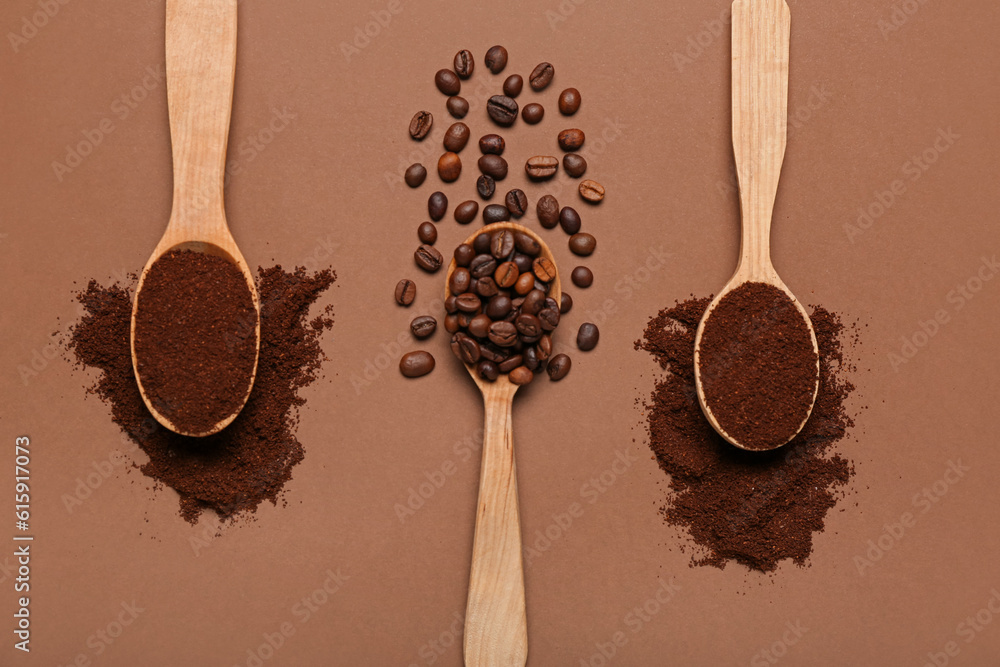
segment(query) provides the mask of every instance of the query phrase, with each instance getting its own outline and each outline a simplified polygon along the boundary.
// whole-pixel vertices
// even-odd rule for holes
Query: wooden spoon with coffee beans
[[[255,326],[257,353],[260,339],[259,296],[250,270],[229,230],[224,210],[224,171],[232,102],[236,52],[237,0],[166,0],[166,81],[173,164],[173,204],[167,228],[142,271],[133,304],[130,340],[133,365],[141,393],[147,407],[161,425],[188,436],[205,436],[219,431],[233,421],[240,411],[222,416],[214,426],[199,432],[185,432],[177,428],[151,401],[139,377],[135,343],[136,311],[147,275],[155,262],[168,252],[179,249],[191,250],[221,257],[236,266],[245,279],[256,311]],[[245,385],[226,388],[242,398],[241,409],[249,395],[256,372],[256,359]]]
[[[736,0],[732,7],[732,129],[742,217],[742,236],[739,263],[733,276],[708,307],[697,329],[694,356],[697,396],[706,418],[720,435],[737,447],[758,451],[776,448],[790,441],[804,426],[815,402],[819,379],[819,361],[817,340],[808,314],[777,274],[770,257],[770,230],[773,206],[786,144],[790,19],[789,9],[784,0]],[[810,346],[815,359],[813,374],[805,363],[799,379],[802,387],[796,398],[803,408],[769,435],[765,443],[735,437],[728,431],[736,426],[732,421],[722,424],[706,398],[705,381],[715,382],[720,374],[749,394],[763,391],[725,366],[708,370],[702,367],[706,327],[718,326],[711,318],[720,301],[748,283],[763,283],[779,290],[778,298],[801,316],[806,326],[796,328],[798,340],[773,340],[767,328],[768,318],[759,318],[755,323],[745,322],[744,332],[753,327],[756,334],[736,336],[726,342],[735,356],[739,354],[741,346],[767,345],[805,350],[806,359]],[[775,429],[776,421],[767,414],[756,414],[760,427]]]
[[[465,365],[483,395],[485,410],[484,438],[471,570],[465,622],[464,641],[465,664],[471,667],[491,665],[525,665],[527,657],[527,633],[520,525],[512,431],[512,400],[518,388],[504,373],[492,382],[480,378],[474,364]],[[472,244],[477,235],[506,229],[525,234],[537,242],[541,249],[539,256],[548,259],[555,268],[555,259],[543,240],[530,230],[516,223],[500,222],[478,229],[465,243]],[[561,285],[557,270],[548,294],[558,301],[561,297]],[[457,264],[452,260],[446,276],[445,298],[451,297],[449,285]]]

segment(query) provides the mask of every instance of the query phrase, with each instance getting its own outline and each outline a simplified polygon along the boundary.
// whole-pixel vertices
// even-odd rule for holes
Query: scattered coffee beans
[[[436,222],[441,220],[447,211],[448,201],[443,192],[437,191],[429,195],[428,204],[428,213],[431,219]]]
[[[541,122],[544,116],[544,109],[542,105],[537,103],[531,103],[523,107],[522,112],[522,119],[527,123],[533,125]]]
[[[565,354],[557,354],[550,359],[546,369],[551,381],[557,381],[563,379],[569,372],[571,368],[571,358]]]
[[[461,89],[461,82],[458,76],[452,70],[442,69],[435,74],[435,84],[440,92],[449,96],[454,96],[458,95]]]
[[[592,254],[596,248],[596,239],[593,235],[586,233],[576,233],[571,236],[569,240],[569,247],[572,252],[579,256],[588,256]]]
[[[505,195],[505,204],[507,209],[514,218],[521,218],[527,210],[528,204],[527,196],[522,189],[512,189]]]
[[[554,74],[554,68],[550,63],[544,62],[536,66],[529,76],[529,82],[532,89],[536,91],[540,91],[546,88],[552,81]]]
[[[434,357],[428,352],[419,350],[404,354],[400,360],[400,371],[405,377],[412,378],[421,377],[431,372],[435,366],[435,362]]]
[[[525,167],[525,171],[529,178],[533,180],[545,180],[554,176],[557,171],[559,162],[557,158],[550,156],[533,156],[526,161]]]
[[[500,73],[506,66],[508,58],[508,51],[502,46],[498,45],[490,48],[485,55],[484,62],[487,68],[494,74]]]
[[[558,143],[561,149],[568,152],[580,150],[585,140],[585,136],[582,130],[576,129],[567,129],[560,132],[557,137]]]
[[[427,172],[425,167],[418,163],[416,163],[408,167],[404,175],[404,180],[409,187],[416,188],[422,184],[426,178]]]
[[[480,157],[478,161],[479,168],[482,173],[492,177],[496,181],[502,180],[507,176],[508,170],[508,166],[506,160],[498,155],[492,154],[487,154]]]
[[[483,212],[483,218],[484,224],[490,224],[498,222],[509,221],[511,217],[510,212],[505,205],[492,204],[484,207]]]
[[[408,306],[412,304],[416,296],[416,285],[413,281],[406,279],[401,279],[396,286],[394,295],[396,303],[402,306]]]
[[[473,221],[476,217],[478,213],[479,207],[478,203],[473,200],[469,200],[461,203],[455,208],[454,217],[459,224],[467,224]]]
[[[582,223],[581,218],[574,208],[567,206],[562,208],[559,214],[559,223],[562,228],[567,234],[572,235],[577,234],[580,230]]]
[[[443,262],[443,258],[440,252],[432,246],[423,243],[414,253],[414,260],[418,267],[430,273],[433,273],[440,269]]]
[[[570,295],[563,291],[561,297],[560,310],[561,314],[565,314],[571,311],[573,305],[573,301]]]
[[[452,182],[458,179],[461,173],[462,167],[461,160],[457,154],[453,152],[446,152],[439,158],[438,165],[438,173],[442,181],[447,182]]]
[[[452,124],[446,132],[443,142],[444,147],[448,152],[458,153],[462,151],[467,144],[471,134],[468,126],[462,122],[457,122]]]
[[[425,339],[431,336],[436,331],[437,322],[435,318],[431,316],[420,316],[412,320],[410,327],[412,335],[419,339]]]
[[[510,97],[502,95],[495,95],[488,100],[487,107],[488,114],[493,121],[499,125],[506,127],[512,126],[518,116],[518,106],[516,101]]]
[[[575,88],[567,88],[560,94],[558,102],[559,109],[562,114],[567,116],[575,114],[581,106],[581,96],[579,91]]]
[[[412,138],[416,140],[422,140],[427,136],[431,129],[433,124],[433,117],[431,113],[426,111],[419,111],[413,117],[409,126],[409,133]]]
[[[480,138],[479,143],[480,150],[484,154],[489,154],[502,155],[505,148],[505,140],[499,134],[487,134]]]
[[[558,202],[554,196],[550,195],[545,195],[538,200],[536,207],[537,216],[542,227],[549,229],[553,228],[559,223],[560,209]]]
[[[563,158],[563,167],[567,174],[574,178],[578,178],[584,175],[587,169],[587,162],[583,157],[576,153],[567,153]]]
[[[517,74],[512,74],[503,82],[503,94],[511,98],[516,98],[521,93],[523,86],[523,78]]]
[[[489,200],[495,192],[495,181],[493,177],[483,173],[477,180],[476,186],[477,192],[483,200]]]
[[[461,119],[467,115],[469,110],[469,103],[465,98],[458,96],[453,96],[448,98],[446,105],[447,110],[454,118]]]
[[[583,199],[591,203],[597,203],[603,200],[605,193],[604,187],[598,183],[592,180],[585,180],[580,183],[578,190]]]
[[[433,245],[436,241],[438,236],[437,229],[433,223],[429,222],[423,222],[418,226],[417,235],[421,243]]]
[[[592,285],[594,277],[592,271],[588,268],[583,266],[579,266],[574,268],[571,274],[571,279],[574,285],[581,288],[586,288]]]
[[[585,351],[589,351],[595,348],[599,339],[599,331],[597,326],[592,323],[583,323],[579,328],[577,336],[577,345],[580,350]]]
[[[473,54],[468,50],[461,50],[455,55],[454,62],[454,70],[458,77],[462,79],[469,79],[473,73],[475,64]]]

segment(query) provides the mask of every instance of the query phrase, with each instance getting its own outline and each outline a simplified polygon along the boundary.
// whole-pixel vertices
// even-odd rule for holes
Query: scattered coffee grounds
[[[748,452],[730,445],[713,430],[700,409],[695,390],[693,364],[694,339],[698,324],[710,302],[710,298],[692,298],[662,311],[650,320],[636,348],[650,352],[667,374],[657,381],[649,401],[645,406],[649,444],[662,470],[670,476],[667,503],[661,510],[668,524],[685,529],[699,549],[691,565],[710,565],[722,568],[731,560],[763,572],[773,571],[784,558],[804,566],[812,550],[812,534],[823,531],[825,514],[834,506],[854,472],[853,464],[833,449],[855,423],[845,409],[845,401],[855,387],[844,376],[855,369],[845,359],[842,342],[846,330],[838,316],[816,305],[810,313],[820,350],[820,386],[813,412],[801,432],[788,445],[772,452]]]
[[[191,435],[208,433],[218,423],[239,411],[250,388],[257,356],[257,315],[250,290],[239,268],[222,257],[188,250],[173,250],[163,255],[150,267],[137,298],[135,340],[136,366],[144,391],[157,411],[173,424],[174,430]]]
[[[73,329],[68,346],[79,363],[102,371],[90,391],[111,407],[112,418],[150,459],[138,467],[144,474],[176,490],[180,496],[180,515],[193,524],[207,508],[225,520],[252,513],[264,499],[276,504],[283,487],[291,477],[292,468],[303,459],[304,448],[295,435],[299,408],[304,402],[297,392],[315,380],[324,357],[320,344],[321,335],[334,324],[329,309],[309,321],[308,309],[337,278],[329,269],[310,274],[301,267],[290,273],[277,266],[259,270],[257,284],[261,302],[261,340],[256,381],[247,403],[235,420],[219,433],[203,438],[183,437],[160,426],[146,409],[135,381],[129,351],[130,312],[130,286],[117,285],[103,286],[92,280],[78,297],[86,312]]]
[[[701,340],[699,360],[702,386],[706,402],[717,422],[728,435],[747,449],[760,450],[772,449],[785,443],[796,433],[808,414],[813,401],[817,375],[816,358],[807,324],[793,301],[779,288],[764,283],[750,282],[739,286],[721,299],[706,321]]]

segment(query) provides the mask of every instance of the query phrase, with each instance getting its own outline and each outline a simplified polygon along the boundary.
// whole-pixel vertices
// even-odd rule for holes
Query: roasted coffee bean
[[[541,251],[541,245],[530,235],[523,232],[514,232],[515,248],[520,252],[530,256],[537,256]]]
[[[581,197],[585,200],[591,203],[597,203],[603,200],[605,193],[605,188],[600,184],[592,180],[586,180],[581,182],[578,189]]]
[[[526,194],[520,189],[514,189],[507,192],[505,199],[505,204],[511,215],[515,218],[521,218],[526,212],[528,205],[528,200]]]
[[[520,310],[525,314],[535,315],[542,310],[545,304],[545,293],[538,289],[532,289],[526,294]]]
[[[505,159],[495,154],[486,154],[479,158],[478,163],[479,168],[482,173],[490,176],[496,181],[502,180],[507,176],[508,170],[508,166]]]
[[[479,209],[479,204],[473,200],[468,200],[456,206],[454,213],[455,220],[460,224],[467,224],[473,221],[477,216]]]
[[[488,301],[486,309],[486,313],[492,320],[500,320],[507,316],[513,308],[511,300],[506,294],[498,294]]]
[[[517,385],[528,385],[533,379],[533,374],[531,370],[525,366],[520,366],[510,371],[508,376],[511,383]]]
[[[582,323],[578,331],[577,338],[577,345],[580,350],[589,351],[595,348],[599,339],[599,331],[596,325],[589,323]]]
[[[547,364],[546,371],[551,381],[558,381],[564,378],[569,372],[571,368],[571,358],[564,354],[557,354],[550,359]]]
[[[484,313],[480,313],[471,319],[468,326],[469,333],[478,338],[483,338],[487,337],[492,321],[488,315]]]
[[[576,153],[567,153],[563,158],[563,167],[565,172],[570,176],[574,178],[578,178],[584,175],[587,169],[587,162],[583,157]]]
[[[497,265],[496,259],[490,254],[479,254],[470,262],[470,272],[473,277],[478,279],[493,275],[496,269]]]
[[[513,125],[517,118],[519,108],[517,102],[510,97],[502,95],[495,95],[488,100],[487,107],[488,114],[493,121],[499,125],[506,127]]]
[[[480,296],[487,299],[491,298],[499,293],[499,288],[493,277],[487,276],[477,280],[475,284],[475,292]]]
[[[402,279],[397,283],[394,294],[395,301],[400,305],[404,306],[408,306],[412,304],[416,296],[416,285],[413,281],[406,279]]]
[[[496,258],[501,261],[510,256],[514,249],[515,245],[514,234],[509,230],[503,229],[493,233],[491,239],[491,254]]]
[[[462,165],[461,160],[457,154],[453,152],[446,152],[439,158],[438,165],[438,173],[442,181],[447,182],[452,182],[458,179],[461,173]]]
[[[536,346],[528,346],[522,354],[523,358],[523,365],[534,374],[539,368],[541,363],[538,357]]]
[[[509,357],[509,353],[506,349],[500,348],[488,341],[480,343],[481,357],[498,365],[503,361]]]
[[[412,321],[410,325],[411,332],[413,336],[419,339],[425,339],[432,335],[435,331],[437,326],[437,322],[435,318],[431,316],[419,316]]]
[[[525,273],[520,276],[514,286],[515,292],[520,295],[524,296],[531,292],[535,287],[535,277],[533,273]]]
[[[454,295],[465,293],[470,289],[472,282],[471,274],[467,268],[461,267],[456,267],[449,279],[449,292]]]
[[[573,301],[571,296],[564,292],[561,295],[560,307],[559,309],[561,314],[566,314],[572,309],[573,305]]]
[[[497,45],[490,48],[486,53],[484,60],[485,66],[494,74],[500,73],[506,66],[508,58],[507,50],[503,46]]]
[[[566,206],[561,209],[559,217],[559,223],[563,230],[569,235],[573,235],[579,232],[582,224],[581,218],[577,212],[572,207]]]
[[[510,220],[510,212],[505,206],[497,204],[491,204],[483,208],[483,216],[484,224],[491,224]]]
[[[454,314],[458,312],[457,303],[457,296],[453,294],[444,299],[444,305],[446,312],[450,314]]]
[[[544,308],[549,308],[557,310],[560,310],[560,303],[556,301],[553,297],[546,296]]]
[[[582,99],[579,91],[575,88],[567,88],[560,93],[558,104],[560,111],[563,115],[572,115],[577,112],[580,107]]]
[[[431,113],[426,111],[419,111],[412,117],[409,127],[409,133],[412,138],[416,140],[423,140],[429,133],[433,124],[433,117]]]
[[[569,238],[569,247],[572,252],[579,256],[588,256],[592,254],[596,248],[596,239],[593,235],[586,233],[576,233]]]
[[[525,171],[529,178],[533,180],[543,180],[548,179],[555,175],[557,171],[559,162],[557,158],[550,156],[533,156],[526,161],[525,167]]]
[[[499,365],[500,372],[508,373],[523,364],[523,356],[519,354],[514,354],[501,361]]]
[[[531,256],[516,252],[512,260],[517,265],[520,272],[523,273],[530,273],[532,270],[532,265],[533,259]]]
[[[556,277],[556,267],[550,260],[544,257],[538,257],[533,262],[533,272],[538,279],[544,282],[548,282],[552,280]]]
[[[585,135],[583,131],[579,129],[565,129],[558,134],[558,144],[563,151],[575,151],[583,146],[585,139]]]
[[[473,247],[477,254],[488,254],[490,249],[491,241],[491,236],[488,232],[483,232],[478,234],[473,241]]]
[[[538,360],[543,362],[550,357],[552,350],[552,340],[550,334],[543,334],[535,346]]]
[[[491,382],[495,381],[499,376],[499,369],[495,363],[488,360],[482,359],[477,366],[477,373],[480,378]]]
[[[430,222],[424,222],[419,225],[417,230],[418,238],[422,243],[433,245],[436,241],[438,236],[437,230],[434,224]]]
[[[456,304],[460,312],[469,313],[476,313],[476,311],[480,309],[481,303],[478,295],[472,292],[465,292],[456,296]]]
[[[456,153],[460,152],[466,146],[471,134],[468,126],[462,122],[456,122],[451,125],[446,132],[443,142],[444,148],[448,151]]]
[[[460,330],[460,324],[457,315],[452,314],[448,314],[445,318],[444,323],[445,330],[450,334],[454,334]]]
[[[533,125],[541,122],[544,116],[544,108],[541,104],[535,103],[529,103],[523,107],[521,112],[522,118],[528,124]]]
[[[448,205],[448,200],[443,192],[437,191],[430,195],[428,199],[428,213],[432,221],[440,221],[446,213]]]
[[[468,79],[473,73],[475,64],[472,53],[468,50],[461,50],[455,55],[453,64],[455,73],[462,79]]]
[[[489,200],[493,195],[495,191],[495,180],[490,176],[486,174],[481,174],[477,181],[476,186],[479,196],[484,200]]]
[[[552,331],[557,327],[561,318],[558,308],[547,307],[540,310],[537,316],[544,331]]]
[[[550,195],[545,195],[538,200],[536,207],[536,212],[541,226],[547,229],[555,227],[558,223],[560,210],[558,202],[554,196]]]
[[[425,351],[412,351],[402,356],[399,366],[401,372],[405,377],[412,378],[420,377],[429,373],[435,368],[435,361],[432,355]]]
[[[452,70],[442,69],[435,74],[435,84],[439,91],[444,94],[450,96],[458,95],[461,89],[461,82],[458,76]]]
[[[498,267],[494,275],[495,280],[498,286],[503,289],[509,289],[517,282],[520,275],[516,265],[512,262],[503,262]]]
[[[515,320],[515,326],[521,336],[532,337],[541,336],[542,333],[540,320],[535,315],[522,313]]]
[[[443,262],[443,258],[440,252],[432,246],[424,244],[417,249],[414,254],[414,258],[417,265],[422,269],[428,272],[433,273],[440,269]]]
[[[453,96],[448,98],[446,105],[447,110],[454,118],[461,119],[467,115],[469,110],[469,103],[465,98],[458,96]]]
[[[456,247],[454,253],[454,257],[457,267],[468,267],[476,253],[475,252],[471,245],[464,243]]]
[[[479,145],[480,149],[483,154],[489,154],[502,155],[505,149],[505,141],[503,137],[497,134],[488,134],[483,136],[479,140]]]
[[[516,98],[521,93],[523,86],[523,78],[517,74],[512,74],[506,78],[503,84],[503,94],[511,98]]]
[[[529,82],[532,89],[536,91],[540,91],[546,88],[552,81],[554,74],[554,68],[550,63],[544,62],[536,66],[529,76]]]
[[[517,330],[513,323],[502,321],[492,323],[488,335],[489,339],[495,344],[501,347],[512,347],[517,341]]]
[[[427,174],[426,168],[423,165],[416,163],[407,168],[404,175],[404,180],[407,185],[412,188],[418,188],[424,181]]]
[[[574,285],[581,288],[586,288],[592,285],[594,277],[592,271],[588,268],[583,266],[579,266],[574,268],[571,274],[571,279]]]
[[[472,318],[474,317],[475,313],[460,312],[456,314],[460,328],[467,328]]]
[[[467,364],[475,364],[480,360],[481,354],[480,347],[477,341],[471,337],[459,331],[452,337],[451,346],[453,352],[458,359]]]

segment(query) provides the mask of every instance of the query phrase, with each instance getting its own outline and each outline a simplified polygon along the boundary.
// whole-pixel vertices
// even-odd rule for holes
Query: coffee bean
[[[581,96],[579,91],[575,88],[567,88],[560,94],[558,103],[560,111],[563,115],[572,115],[577,112],[581,104]]]
[[[440,269],[443,262],[443,258],[440,252],[432,246],[424,244],[417,249],[414,254],[414,258],[417,265],[422,269],[430,273],[433,273]]]
[[[456,122],[451,125],[446,132],[443,142],[444,148],[448,151],[456,153],[460,152],[466,146],[471,134],[468,126],[464,123],[460,122]]]
[[[404,306],[410,306],[416,297],[416,285],[413,281],[406,279],[402,279],[397,284],[395,290],[394,297],[397,304]]]
[[[489,200],[493,195],[495,191],[495,181],[492,176],[483,173],[477,180],[476,186],[479,196],[484,200]]]
[[[479,158],[478,165],[481,172],[492,177],[496,181],[502,180],[507,176],[508,170],[508,166],[505,159],[495,154],[486,154]]]
[[[495,363],[485,359],[480,361],[477,367],[477,373],[480,378],[492,382],[496,380],[499,376],[499,369]]]
[[[453,255],[457,266],[460,267],[468,267],[476,253],[475,252],[471,245],[464,243],[456,247]]]
[[[530,273],[525,273],[520,276],[514,286],[516,293],[523,296],[528,294],[534,290],[535,286],[535,274],[528,272]]]
[[[516,98],[521,93],[523,86],[523,78],[517,74],[512,74],[506,78],[503,84],[503,94],[511,98]]]
[[[517,251],[533,257],[538,255],[541,251],[541,246],[537,240],[527,233],[521,232],[514,232],[515,247]]]
[[[472,278],[469,269],[462,267],[456,267],[449,279],[449,289],[450,293],[455,295],[467,292],[470,288],[472,282]]]
[[[453,96],[448,98],[446,105],[447,110],[454,118],[461,119],[465,117],[469,110],[469,103],[465,98],[458,96]]]
[[[519,275],[519,271],[513,262],[508,261],[499,265],[494,275],[495,280],[498,286],[503,289],[509,289],[518,281]]]
[[[550,357],[553,347],[551,336],[548,334],[543,334],[536,345],[536,350],[538,359],[543,362]]]
[[[513,232],[505,229],[494,232],[491,237],[491,254],[499,260],[503,260],[510,256],[514,249],[515,243]]]
[[[426,111],[419,111],[413,117],[409,126],[409,133],[412,138],[416,140],[421,140],[425,138],[430,131],[433,124],[433,117],[431,113]]]
[[[524,360],[523,365],[533,373],[539,369],[541,362],[538,357],[537,347],[533,346],[527,346],[524,350],[522,354]],[[526,341],[529,339],[523,339]]]
[[[585,135],[583,131],[579,129],[567,129],[562,131],[558,135],[558,143],[561,149],[565,151],[575,151],[583,146],[585,139]]]
[[[483,278],[488,276],[492,276],[496,269],[497,264],[496,260],[492,255],[483,253],[475,256],[471,262],[469,267],[471,274],[474,278]],[[489,235],[480,235],[485,237]]]
[[[554,196],[550,195],[545,195],[538,200],[536,207],[536,212],[541,226],[547,229],[555,227],[558,223],[560,210],[558,202]]]
[[[450,314],[454,314],[458,312],[457,303],[457,299],[456,295],[452,294],[444,299],[444,305],[446,312]]]
[[[545,296],[541,290],[535,289],[531,289],[525,296],[521,306],[521,312],[526,314],[535,315],[542,310],[544,306]],[[533,274],[524,274],[528,276]]]
[[[566,206],[561,209],[559,217],[559,223],[563,230],[568,234],[573,235],[579,232],[582,224],[581,218],[573,207]]]
[[[517,330],[522,336],[531,337],[541,336],[542,332],[540,320],[535,315],[523,313],[516,318],[514,323]]]
[[[485,66],[494,74],[500,73],[506,66],[508,58],[507,50],[503,46],[497,45],[490,48],[486,53],[484,60]]]
[[[587,167],[587,162],[583,157],[576,153],[567,153],[563,158],[563,167],[567,174],[575,179],[585,174]]]
[[[596,325],[589,323],[582,323],[578,331],[577,338],[577,345],[580,350],[585,351],[590,351],[597,345],[599,338],[599,331]]]
[[[512,347],[517,341],[517,330],[513,323],[503,321],[492,323],[488,334],[489,340],[500,347]]]
[[[436,191],[429,196],[428,201],[428,213],[432,221],[436,222],[441,220],[447,211],[448,201],[446,196],[441,191]]]
[[[596,248],[596,239],[593,235],[586,233],[575,233],[569,240],[569,247],[572,252],[579,256],[588,256],[592,254]]]
[[[520,189],[512,189],[505,195],[505,203],[511,215],[515,218],[521,218],[525,213],[528,206],[528,202],[526,194]]]
[[[404,180],[407,185],[412,188],[418,188],[424,181],[427,174],[425,167],[417,162],[408,167],[404,174]]]
[[[478,338],[484,338],[488,336],[489,327],[491,326],[492,321],[488,315],[484,313],[476,314],[469,322],[467,329],[468,328],[469,333]]]
[[[557,310],[561,309],[560,308],[560,304],[552,297],[546,295],[545,304],[544,308],[549,308]]]
[[[483,154],[489,154],[502,155],[505,148],[505,141],[502,136],[495,134],[488,134],[483,136],[479,140],[479,145],[480,149]]]
[[[563,379],[569,372],[571,368],[571,358],[564,354],[557,354],[549,360],[546,369],[547,373],[551,381],[557,381]]]
[[[467,328],[469,323],[474,315],[469,313],[464,312],[460,312],[456,314],[456,315],[460,329]]]
[[[451,346],[453,352],[463,363],[470,364],[476,363],[480,360],[481,352],[479,344],[471,337],[463,333],[459,332],[452,337]]]
[[[539,311],[537,316],[541,324],[543,330],[548,331],[554,330],[558,325],[561,318],[560,312],[557,308],[549,307],[548,306]]]
[[[459,331],[461,327],[457,315],[449,314],[445,317],[444,324],[445,329],[448,333],[453,334]]]
[[[435,366],[435,361],[432,355],[425,351],[412,351],[402,356],[399,366],[402,375],[409,378],[414,378],[423,376],[431,372]]]
[[[477,216],[479,208],[479,204],[473,200],[467,200],[456,206],[454,213],[455,220],[460,224],[467,224],[473,221]]]
[[[432,335],[436,330],[437,322],[435,318],[431,316],[419,316],[412,321],[410,327],[412,335],[419,339],[425,339]]]
[[[458,95],[461,89],[461,82],[458,76],[452,70],[442,69],[435,74],[435,84],[440,92],[446,95],[451,96]]]
[[[438,173],[442,181],[447,182],[453,182],[460,176],[462,167],[461,160],[457,154],[453,152],[446,152],[439,158],[438,165]]]
[[[550,63],[544,62],[536,66],[529,76],[529,82],[532,89],[536,91],[540,91],[546,88],[552,81],[554,74],[554,68]]]
[[[588,268],[583,266],[579,266],[574,268],[571,274],[571,279],[574,285],[581,288],[586,288],[592,285],[594,277],[592,271]]]
[[[474,70],[474,59],[472,53],[468,50],[461,50],[455,55],[453,64],[455,73],[462,79],[468,79],[472,74]]]
[[[581,182],[578,189],[582,198],[588,202],[595,203],[602,201],[605,195],[605,188],[598,183],[592,180],[586,180]]]
[[[528,385],[533,379],[533,373],[525,366],[520,366],[510,371],[508,376],[511,383],[517,385]]]
[[[430,222],[424,222],[419,225],[417,230],[418,238],[422,243],[433,245],[436,241],[438,236],[437,230],[434,224]]]
[[[545,282],[553,280],[556,276],[556,267],[550,260],[544,257],[539,257],[534,260],[533,265],[533,271],[538,280]]]
[[[488,277],[479,278],[475,284],[475,292],[481,297],[488,299],[499,294],[499,288],[494,278],[487,276]]]
[[[561,295],[560,308],[560,313],[564,314],[568,313],[572,309],[573,303],[572,297],[564,291]]]
[[[465,292],[456,296],[456,306],[460,312],[473,313],[480,309],[481,304],[478,295],[472,292]]]
[[[508,356],[501,360],[498,365],[499,370],[503,373],[508,373],[514,369],[522,365],[523,361],[523,358],[521,354],[511,354],[508,350]]]
[[[532,267],[533,257],[516,251],[512,261],[518,266],[519,271],[522,273],[532,273]]]
[[[507,96],[495,95],[490,98],[487,104],[487,110],[488,114],[493,121],[499,125],[506,127],[512,126],[518,116],[518,106],[515,100]]]
[[[529,124],[532,125],[540,123],[544,116],[544,108],[541,104],[535,103],[530,103],[523,107],[521,114],[524,121]]]
[[[533,156],[526,161],[525,168],[526,174],[533,180],[544,180],[550,178],[556,174],[559,162],[556,157],[548,156]]]
[[[484,207],[483,212],[483,218],[484,224],[491,224],[510,220],[510,213],[504,205],[492,204]]]
[[[491,236],[488,232],[483,232],[478,234],[473,241],[473,247],[477,254],[489,253],[491,242]]]

